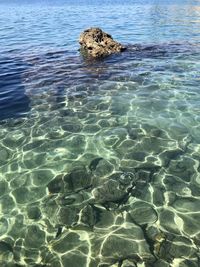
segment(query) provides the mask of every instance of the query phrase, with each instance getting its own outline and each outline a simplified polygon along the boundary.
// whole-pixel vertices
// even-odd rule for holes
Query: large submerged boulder
[[[81,46],[81,51],[92,57],[96,58],[105,56],[109,55],[113,53],[118,53],[124,51],[126,48],[121,44],[114,40],[113,40],[112,36],[104,32],[99,28],[91,28],[86,30],[80,35],[79,42]]]

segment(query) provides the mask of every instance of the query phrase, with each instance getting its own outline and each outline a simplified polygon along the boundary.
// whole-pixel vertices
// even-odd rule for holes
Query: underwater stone
[[[138,244],[134,240],[130,240],[131,238],[127,236],[122,232],[118,237],[118,234],[108,236],[108,237],[104,243],[104,245],[102,251],[102,256],[106,258],[109,258],[114,261],[115,260],[123,258],[134,257],[135,254],[135,257],[139,249],[138,248]],[[123,238],[121,237],[122,235],[123,237]]]
[[[160,259],[156,260],[156,261],[153,266],[156,267],[170,267],[169,263],[161,259]]]
[[[122,267],[136,267],[135,263],[130,261],[131,260],[124,260],[121,266]]]
[[[93,134],[99,132],[101,129],[102,128],[98,125],[91,124],[87,124],[83,127],[83,131],[84,133]]]
[[[131,196],[132,196],[136,198],[144,200],[142,201],[151,202],[152,200],[152,192],[149,190],[151,189],[149,185],[150,184],[140,183],[139,180],[133,188],[132,188],[131,192]]]
[[[107,103],[103,102],[99,104],[98,105],[98,110],[105,111],[107,111],[109,109],[110,103],[105,102]]]
[[[1,240],[0,243],[0,254],[1,256],[0,261],[3,260],[8,262],[8,261],[12,259],[13,255],[13,247],[10,245],[12,244],[10,244],[5,241]],[[7,266],[6,264],[5,266]]]
[[[39,253],[38,249],[24,249],[22,253],[24,254],[24,259],[28,267],[29,266],[40,267],[44,267],[44,265],[43,264],[39,265],[40,264],[36,265],[38,264],[35,265],[35,263],[38,259],[40,256],[40,251]]]
[[[130,126],[128,126],[127,129],[129,138],[132,140],[135,140],[140,139],[145,136],[144,131],[140,128],[133,128]]]
[[[6,138],[4,139],[3,140],[3,144],[7,147],[11,148],[12,149],[20,146],[25,142],[26,138],[26,133],[20,130],[16,130],[12,132],[6,134]]]
[[[98,125],[103,128],[105,127],[107,127],[105,128],[110,127],[110,123],[106,120],[104,119],[102,119],[98,121]]]
[[[190,183],[189,188],[187,189],[191,190],[191,195],[195,197],[199,197],[200,193],[200,189],[199,185],[198,185],[195,183]]]
[[[8,214],[12,212],[12,211],[15,207],[15,201],[12,199],[14,198],[7,194],[2,197],[4,198],[1,198],[1,204],[0,202],[1,212],[4,214]]]
[[[2,165],[6,164],[11,155],[11,151],[10,153],[9,150],[4,147],[0,147],[0,165]]]
[[[113,40],[113,38],[108,34],[104,32],[99,28],[91,28],[86,30],[82,33],[81,34],[79,38],[79,42],[81,46],[82,51],[88,55],[92,57],[96,58],[112,54],[113,53],[117,53],[121,52],[125,50],[125,47],[123,46],[119,43]]]
[[[62,129],[65,131],[73,133],[77,133],[81,131],[82,127],[80,124],[69,122],[68,124],[62,125]]]
[[[200,205],[200,200],[198,199],[197,199],[190,197],[186,198],[188,197],[183,198],[179,197],[176,197],[178,198],[174,201],[173,206],[175,209],[176,210],[180,212],[186,213],[188,212],[192,213],[193,212],[197,212],[198,214]]]
[[[170,125],[170,135],[172,135],[172,138],[176,139],[176,140],[180,138],[182,139],[186,136],[188,135],[188,128],[183,124],[177,122]]]
[[[199,259],[197,256],[196,258],[190,259],[186,259],[181,262],[180,261],[179,267],[199,267]]]
[[[134,172],[135,170],[138,166],[138,162],[133,160],[122,159],[120,163],[120,170],[124,172]]]
[[[115,103],[114,100],[110,108],[110,112],[112,116],[126,116],[126,115],[129,110],[129,105],[127,105],[127,100],[126,98],[126,102],[123,103],[123,100],[121,96],[119,100],[117,100],[116,96],[115,98]]]
[[[117,181],[113,180],[109,179],[111,180],[106,181],[103,185],[98,187],[93,190],[93,194],[96,201],[98,203],[115,202],[120,200],[126,195],[126,191],[120,190],[119,188],[119,184]]]
[[[57,252],[60,253],[65,253],[71,250],[76,250],[77,247],[77,251],[80,250],[86,253],[88,252],[88,245],[86,240],[81,239],[79,234],[74,232],[65,232],[67,233],[63,233],[63,235],[60,239],[55,241],[56,242],[52,242],[52,249]],[[70,265],[68,266],[72,266],[74,265]]]
[[[116,145],[114,144],[117,144],[119,140],[119,137],[114,135],[109,135],[111,136],[105,136],[107,137],[103,139],[103,143],[104,143],[106,147],[112,147]]]
[[[196,174],[195,165],[196,163],[194,159],[187,157],[183,156],[185,157],[181,157],[180,160],[171,160],[168,170],[168,174],[169,173],[182,179],[183,181],[190,182],[193,175]]]
[[[11,227],[9,232],[8,234],[10,237],[11,235],[13,239],[16,239],[20,237],[24,237],[25,233],[25,231],[24,218],[22,214],[17,214],[19,215],[15,215],[15,219],[13,223],[12,222],[12,227]]]
[[[57,175],[47,186],[50,193],[55,194],[53,193],[58,193],[62,191],[63,188],[64,190],[64,183],[62,179],[62,175]]]
[[[169,175],[166,174],[164,180],[165,187],[167,191],[176,193],[176,195],[187,197],[187,196],[190,197],[191,195],[191,191],[189,187],[188,188],[188,184],[183,181],[178,177],[176,177]]]
[[[165,239],[165,235],[161,232],[159,228],[158,229],[155,225],[151,225],[147,227],[146,230],[146,234],[148,238],[149,239],[150,239],[155,242],[155,241],[160,242]]]
[[[81,213],[81,216],[79,220],[81,223],[91,228],[92,227],[95,225],[96,219],[95,213],[93,209],[90,205],[86,205],[80,212],[79,215],[79,217]]]
[[[85,205],[88,203],[93,203],[93,199],[91,197],[91,193],[90,189],[86,190],[82,190],[76,193],[70,194],[63,194],[58,198],[57,199],[57,204],[61,206],[71,206],[72,204],[77,207],[82,207],[83,203]]]
[[[0,221],[0,236],[4,235],[7,231],[8,229],[8,222],[5,218],[1,218]]]
[[[134,186],[136,185],[137,177],[135,173],[136,172],[123,172],[119,174],[118,179],[117,178],[114,173],[111,177],[113,179],[117,179],[115,180],[119,181],[119,188],[126,191],[127,192]]]
[[[125,140],[126,140],[127,136],[128,133],[126,128],[120,127],[119,126],[119,122],[116,122],[118,121],[111,119],[113,120],[109,119],[111,120],[108,120],[111,125],[112,128],[108,129],[105,129],[103,133],[103,137],[108,138],[111,136],[118,138],[119,142],[119,143]],[[128,147],[127,143],[125,146]],[[119,127],[116,127],[117,126]]]
[[[70,146],[74,149],[78,148],[77,149],[77,150],[83,147],[84,148],[86,143],[85,138],[85,136],[83,135],[79,135],[81,134],[73,136],[70,140]]]
[[[169,240],[164,241],[161,245],[159,253],[159,257],[166,260],[166,261],[170,261],[174,259],[175,258],[180,258],[184,256],[186,258],[191,258],[195,256],[196,252],[196,251],[192,246],[192,242],[188,242],[186,238],[180,236],[179,238],[178,236],[168,241]]]
[[[96,170],[97,165],[99,164],[100,160],[104,159],[100,157],[97,158],[93,159],[90,164],[89,167],[90,170],[92,171]]]
[[[104,228],[111,227],[115,222],[115,218],[116,214],[113,212],[104,208],[99,208],[95,207],[96,216],[96,220],[95,227],[100,228]]]
[[[125,140],[122,140],[122,141],[117,148],[117,152],[121,155],[123,156],[127,153],[133,151],[136,144],[136,142],[130,139],[126,139],[126,135],[125,138],[124,136]]]
[[[22,186],[24,187],[20,187],[14,190],[12,193],[14,196],[17,203],[22,204],[26,204],[30,202],[33,202],[38,200],[45,195],[46,195],[46,191],[45,187],[28,187]]]
[[[131,205],[131,209],[129,213],[131,217],[134,221],[135,222],[141,225],[145,224],[149,224],[154,223],[156,222],[158,218],[157,219],[157,214],[156,212],[151,205],[145,202],[139,201],[137,201]]]
[[[98,177],[106,176],[112,173],[114,169],[114,166],[108,161],[104,159],[100,160],[96,167],[95,171],[93,172],[95,176],[96,175]]]
[[[115,194],[112,193],[112,189],[110,192],[111,196],[112,194],[114,199],[118,194],[117,200],[118,198],[119,202],[121,200],[126,201],[128,196],[135,184],[137,179],[135,173],[126,172],[128,173],[122,172],[117,172],[115,173],[114,173],[106,179],[107,181],[102,184],[96,189],[94,189],[94,195],[98,198],[97,194],[98,195],[105,194],[106,190],[110,190],[108,189],[113,186],[114,187],[113,190],[116,190]],[[110,195],[107,195],[108,199],[110,199]],[[99,198],[104,198],[103,196]],[[115,201],[113,200],[113,202],[117,202]]]
[[[185,233],[189,236],[193,235],[196,236],[199,231],[199,227],[200,215],[199,213],[194,213],[190,212],[192,213],[180,213],[178,214],[179,216],[183,221],[183,229]]]
[[[50,139],[54,140],[62,138],[67,136],[68,134],[67,135],[65,131],[65,134],[61,129],[61,127],[55,126],[56,127],[52,127],[48,129],[47,137]]]
[[[13,247],[14,254],[14,258],[16,262],[19,262],[21,258],[21,254],[23,249],[23,243],[24,239],[23,238],[19,238],[19,236],[15,242],[14,246]]]
[[[58,258],[60,257],[56,257],[55,254],[50,255],[52,256],[47,255],[50,257],[48,259],[46,255],[45,254],[42,258],[46,259],[44,261],[44,265],[41,266],[40,264],[37,266],[33,266],[36,267],[44,267],[48,266],[57,267],[63,267],[63,266],[60,259]]]
[[[43,200],[43,204],[41,206],[42,213],[44,217],[49,218],[50,218],[51,222],[51,223],[56,224],[58,224],[58,216],[57,214],[59,210],[59,207],[57,203],[54,195],[49,195],[49,197],[48,197]]]
[[[29,218],[29,219],[36,220],[40,218],[41,216],[41,212],[39,208],[40,207],[34,206],[29,206],[27,209],[27,214]]]
[[[165,194],[166,189],[164,187],[157,185],[154,186],[153,195],[153,201],[154,205],[159,206],[163,206],[165,202],[164,194]]]
[[[46,140],[36,140],[34,141],[29,143],[23,146],[23,151],[30,151],[41,146],[45,141]]]
[[[140,151],[132,151],[128,153],[126,153],[124,158],[127,159],[132,159],[138,161],[145,161],[145,158],[148,154],[144,152]]]
[[[74,252],[69,252],[68,254],[61,257],[63,265],[61,266],[72,266],[74,267],[87,266],[87,255],[84,256],[84,253],[81,251],[77,250],[73,253]]]
[[[47,153],[41,153],[43,152],[35,153],[34,150],[30,151],[26,152],[26,156],[24,158],[23,162],[24,166],[28,169],[36,169],[40,166],[45,164],[47,160]]]
[[[17,160],[15,161],[14,161],[10,164],[10,168],[11,172],[17,172],[18,170],[19,165],[18,164]]]
[[[78,215],[80,211],[80,208],[77,208],[73,206],[69,206],[65,207],[61,207],[58,214],[57,215],[57,222],[58,224],[62,224],[67,226],[70,227],[76,224],[78,220]]]
[[[51,179],[52,181],[52,179],[54,175],[51,171],[46,169],[46,170],[39,169],[37,170],[33,170],[31,173],[31,178],[34,185],[38,186],[42,186],[47,184]]]
[[[8,185],[6,181],[2,180],[0,182],[0,198],[6,193],[8,189]]]
[[[153,136],[148,137],[148,135],[141,140],[143,142],[138,143],[138,144],[137,148],[143,150],[141,151],[146,151],[157,154],[157,153],[161,153],[163,151],[163,147],[165,147],[169,145],[168,142],[169,144],[168,140],[163,140]]]
[[[170,255],[175,258],[180,258],[184,255],[185,258],[192,258],[194,257],[196,253],[196,249],[193,246],[193,242],[187,238],[182,236],[177,236],[172,240],[170,240],[171,244],[169,252]]]
[[[125,223],[123,228],[115,229],[117,230],[112,229],[113,234],[109,234],[103,242],[103,246],[101,251],[101,255],[109,262],[111,263],[116,261],[120,259],[125,259],[129,258],[134,259],[138,259],[138,255],[141,259],[150,260],[153,258],[149,250],[148,245],[145,240],[141,228],[131,223]]]
[[[29,226],[28,226],[25,238],[25,242],[24,244],[26,248],[32,248],[30,249],[37,248],[37,249],[45,243],[45,232],[40,229],[37,225],[31,225]]]
[[[149,183],[149,182],[151,178],[151,171],[141,169],[137,169],[137,174],[136,172],[138,182],[143,183]]]
[[[85,189],[91,186],[92,184],[92,178],[90,174],[89,174],[84,166],[80,166],[75,169],[73,169],[70,173],[65,175],[63,179],[64,180],[65,188],[65,192],[76,192],[80,190]]]
[[[30,193],[27,187],[20,187],[16,189],[11,193],[14,195],[14,196],[17,203],[22,204],[29,202],[31,198]]]
[[[180,234],[180,228],[175,222],[175,213],[174,213],[171,211],[167,209],[162,209],[164,210],[160,210],[159,214],[159,218],[160,224],[165,230],[171,233],[178,234]]]
[[[164,152],[160,153],[159,157],[162,161],[162,165],[165,167],[169,165],[170,161],[175,159],[184,153],[184,151],[182,149],[178,148],[171,150],[165,150]]]

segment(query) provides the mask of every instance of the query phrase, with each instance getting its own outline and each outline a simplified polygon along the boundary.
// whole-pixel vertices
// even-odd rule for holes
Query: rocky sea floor
[[[64,50],[40,55],[21,55],[13,68],[27,66],[20,73],[20,82],[23,87],[22,94],[29,102],[25,111],[15,118],[4,115],[0,123],[0,266],[5,267],[23,266],[82,267],[200,267],[200,163],[200,99],[199,92],[200,72],[200,49],[198,45],[169,43],[157,46],[131,47],[121,55],[115,55],[99,61],[86,61],[78,56],[70,56]],[[11,58],[2,60],[13,62]]]

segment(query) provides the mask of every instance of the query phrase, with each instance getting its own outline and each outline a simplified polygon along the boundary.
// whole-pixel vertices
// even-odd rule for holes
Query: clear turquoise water
[[[200,266],[199,254],[200,242],[200,169],[199,165],[200,157],[200,1],[148,1],[143,0],[122,2],[100,1],[24,1],[18,0],[8,4],[5,0],[0,2],[0,207],[0,266],[105,267],[132,267],[192,267]],[[98,61],[84,60],[79,53],[78,37],[81,31],[91,26],[97,26],[112,34],[114,38],[128,46],[128,50],[122,54],[114,55]]]

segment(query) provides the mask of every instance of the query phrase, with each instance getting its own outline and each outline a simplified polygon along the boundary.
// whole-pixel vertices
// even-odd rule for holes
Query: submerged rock
[[[115,173],[108,177],[108,180],[103,183],[99,186],[94,189],[92,193],[94,197],[96,203],[103,204],[113,203],[117,203],[119,206],[123,201],[123,203],[127,201],[129,194],[132,189],[134,185],[134,181],[135,177],[134,174],[130,173]]]
[[[134,262],[131,261],[126,259],[127,260],[124,260],[121,266],[124,267],[135,267],[136,266]]]
[[[145,202],[140,201],[136,201],[131,205],[130,216],[137,224],[142,225],[149,224],[153,223],[152,224],[156,222],[158,218],[157,219],[157,214],[152,205],[149,204]]]
[[[90,174],[91,173],[88,173],[85,167],[86,166],[77,166],[76,169],[74,169],[69,173],[64,176],[63,181],[64,179],[65,192],[68,193],[77,192],[81,190],[89,188],[92,184],[92,178]]]
[[[80,35],[79,42],[81,46],[81,50],[90,56],[96,58],[112,54],[113,53],[118,53],[124,51],[126,48],[122,45],[114,40],[113,40],[112,36],[104,32],[99,28],[91,28],[86,30]]]
[[[150,252],[149,247],[143,235],[141,228],[134,224],[130,223],[124,222],[122,227],[117,226],[113,226],[113,228],[109,229],[110,232],[106,235],[102,241],[100,252],[102,262],[109,264],[108,266],[119,261],[123,259],[131,259],[132,263],[136,262],[143,261],[151,263],[154,258]],[[132,267],[135,265],[126,265]],[[126,266],[125,263],[124,261],[124,266]]]

